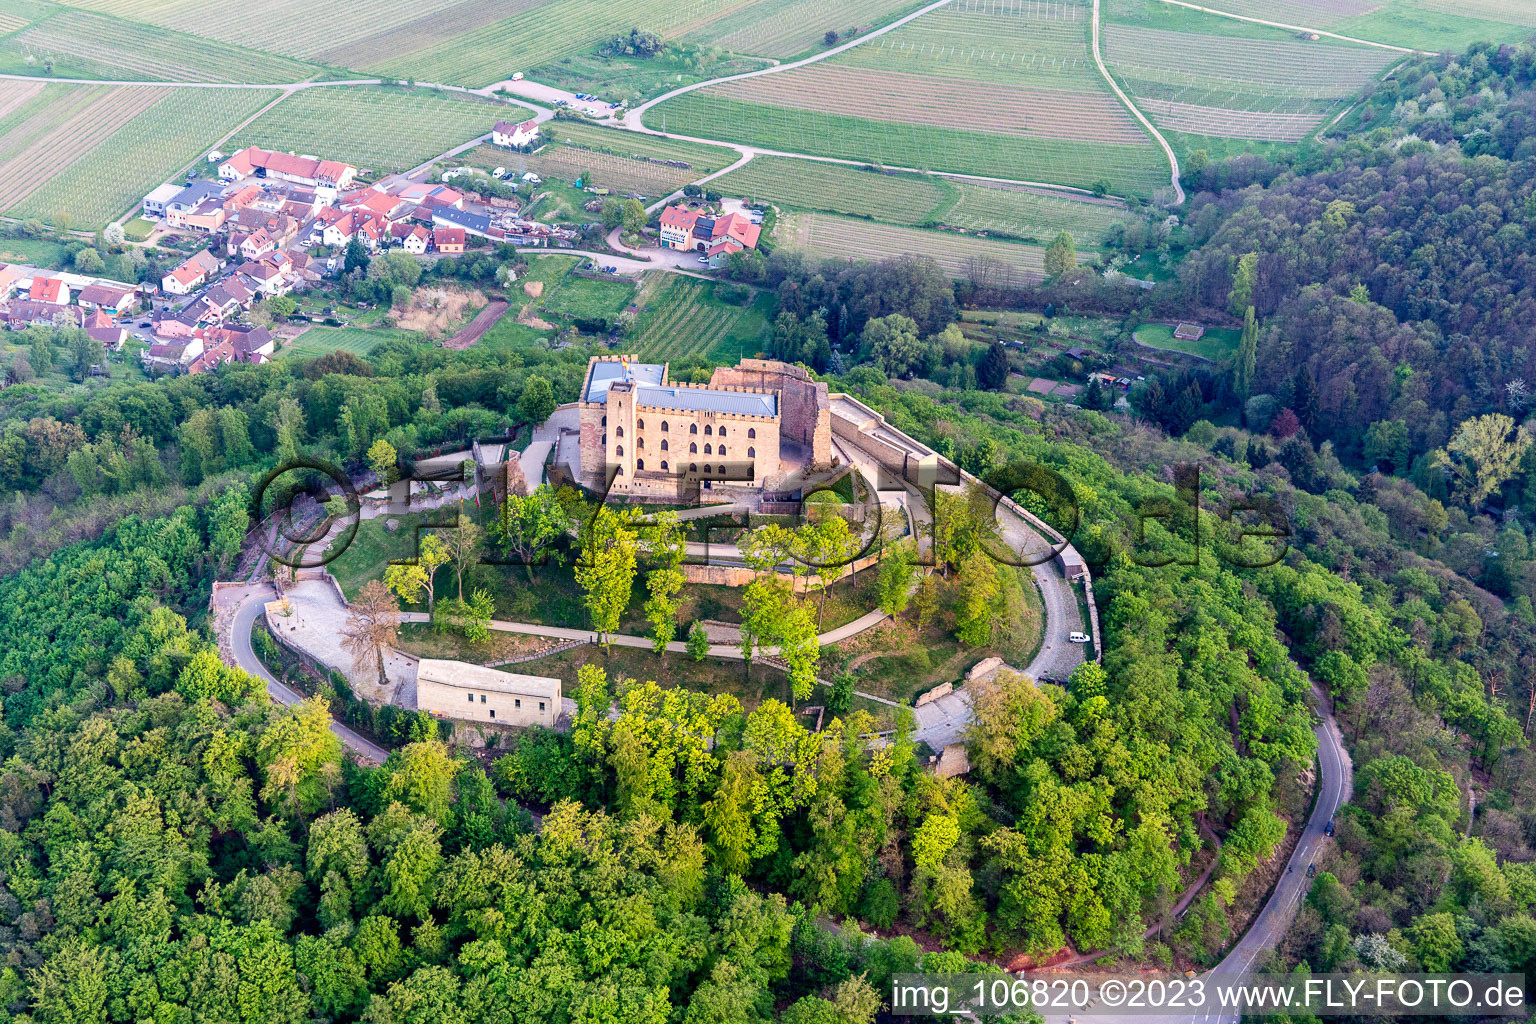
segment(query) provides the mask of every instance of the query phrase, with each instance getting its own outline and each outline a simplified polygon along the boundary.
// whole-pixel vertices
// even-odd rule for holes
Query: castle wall
[[[775,360],[743,359],[734,367],[716,367],[709,382],[712,388],[735,387],[778,392],[782,439],[800,444],[810,449],[812,466],[830,466],[832,429],[829,397],[825,383],[812,381],[803,368]]]

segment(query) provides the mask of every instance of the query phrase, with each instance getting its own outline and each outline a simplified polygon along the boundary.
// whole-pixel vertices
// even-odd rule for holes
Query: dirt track
[[[445,348],[462,350],[472,346],[505,314],[509,307],[509,303],[500,299],[489,302],[471,322],[458,330],[443,343]]]

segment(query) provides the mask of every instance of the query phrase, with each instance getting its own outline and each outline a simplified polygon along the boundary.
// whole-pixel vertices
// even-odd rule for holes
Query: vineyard
[[[350,33],[340,40],[330,39],[331,47],[316,54],[316,59],[346,67],[367,67],[402,58],[418,50],[434,46],[542,4],[546,0],[463,0],[444,8],[434,9],[437,5],[401,4],[400,8],[417,14],[412,20],[396,25],[392,19],[380,26],[370,17],[359,19],[361,23],[378,30],[357,38]]]
[[[1006,179],[1089,187],[1102,179],[1114,194],[1148,196],[1167,183],[1167,165],[1150,145],[1114,145],[1085,138],[1075,141],[1014,134],[966,130],[958,117],[953,128],[818,112],[729,99],[704,88],[672,99],[646,112],[645,123],[649,127],[784,150],[905,168],[951,171]]]
[[[661,138],[571,121],[561,121],[545,124],[545,131],[553,139],[616,155],[688,163],[697,176],[728,166],[737,159],[737,153],[725,147],[668,138]]]
[[[55,74],[77,77],[171,81],[267,82],[282,83],[306,80],[321,71],[314,66],[245,49],[241,47],[78,10],[63,10],[3,42],[3,51],[40,64],[46,57],[55,61]]]
[[[48,101],[47,107],[11,127],[0,121],[0,153],[13,154],[0,163],[0,208],[13,216],[47,218],[66,212],[77,227],[95,227],[109,222],[197,157],[210,140],[218,138],[275,96],[275,91],[223,89],[172,89],[154,86],[51,86],[38,98]]]
[[[1130,221],[1132,216],[1116,204],[1091,200],[1086,197],[1075,199],[1020,187],[992,186],[980,183],[957,182],[952,184],[957,196],[952,205],[937,212],[936,219],[943,224],[975,231],[1003,232],[1014,237],[1047,243],[1061,231],[1071,232],[1079,249],[1102,247],[1113,227]]]
[[[805,250],[821,257],[877,260],[900,255],[929,256],[954,278],[969,278],[981,262],[992,268],[994,279],[1022,282],[1039,280],[1043,275],[1043,247],[975,238],[957,234],[888,225],[807,212],[780,219],[774,238],[781,244]]]
[[[672,38],[701,27],[746,5],[750,0],[551,0],[534,8],[517,10],[507,17],[456,36],[368,66],[368,70],[393,77],[416,78],[478,87],[504,79],[514,70],[528,70],[588,50],[615,33],[637,26]]]
[[[648,111],[647,126],[779,149],[929,171],[952,171],[1013,180],[1087,186],[1103,180],[1114,193],[1149,196],[1166,181],[1166,165],[1143,129],[1108,90],[1088,53],[1088,6],[1074,0],[958,0],[821,63],[772,75],[726,83],[679,96]]]
[[[767,331],[768,319],[762,302],[746,306],[729,305],[714,297],[715,283],[675,274],[647,273],[634,301],[641,311],[627,342],[643,359],[653,361],[699,357],[718,362],[734,363],[742,354],[750,356],[757,352]]]
[[[1315,130],[1332,107],[1352,96],[1397,59],[1393,53],[1379,49],[1298,41],[1215,37],[1111,23],[1106,30],[1106,58],[1115,74],[1160,127],[1176,131],[1250,140],[1296,142]]]
[[[499,162],[518,171],[532,170],[543,178],[571,181],[581,178],[587,183],[625,193],[634,192],[649,196],[665,196],[699,176],[699,172],[671,167],[664,164],[629,158],[561,144],[550,144],[533,156],[504,152]]]
[[[709,186],[729,195],[807,209],[869,217],[896,223],[915,224],[923,222],[946,197],[946,183],[928,177],[883,175],[843,165],[781,157],[758,156],[741,167],[713,181]]]
[[[849,27],[879,24],[912,6],[910,0],[760,0],[750,6],[713,22],[689,35],[688,40],[734,52],[781,58],[789,57],[820,45],[827,30],[845,32]]]
[[[383,88],[337,88],[312,88],[294,93],[240,132],[231,145],[237,147],[254,144],[264,148],[312,154],[343,161],[381,173],[406,170],[457,145],[489,132],[495,119],[522,115],[522,108],[508,108],[476,99],[431,91],[402,91]]]

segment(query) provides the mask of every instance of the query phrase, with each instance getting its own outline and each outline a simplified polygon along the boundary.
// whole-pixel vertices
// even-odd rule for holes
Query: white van
[[[1085,644],[1091,641],[1088,634],[1074,631],[1070,633],[1068,638],[1070,642],[1074,643]]]

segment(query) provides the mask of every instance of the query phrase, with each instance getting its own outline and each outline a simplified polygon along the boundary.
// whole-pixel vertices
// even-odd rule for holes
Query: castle
[[[742,489],[774,492],[798,472],[829,466],[832,460],[830,403],[825,383],[812,381],[804,368],[772,360],[743,359],[736,367],[716,367],[708,385],[670,382],[667,364],[641,363],[634,355],[591,358],[579,401],[581,482],[591,489],[665,500],[697,490],[710,493]]]

